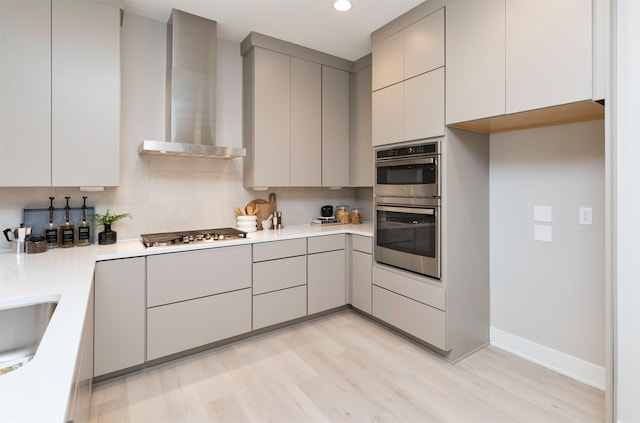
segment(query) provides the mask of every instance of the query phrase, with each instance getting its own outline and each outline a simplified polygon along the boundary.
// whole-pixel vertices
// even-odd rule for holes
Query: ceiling
[[[425,0],[351,0],[353,7],[349,12],[337,12],[332,8],[333,0],[124,0],[124,12],[147,17],[162,22],[166,22],[172,8],[178,9],[214,20],[218,22],[218,37],[240,43],[250,31],[254,31],[353,61],[358,59],[370,52],[370,33],[424,1]]]

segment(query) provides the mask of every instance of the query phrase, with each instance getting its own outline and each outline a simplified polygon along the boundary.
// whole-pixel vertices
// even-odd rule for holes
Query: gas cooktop
[[[141,240],[146,247],[155,247],[182,244],[197,244],[225,240],[246,238],[247,233],[233,228],[220,228],[216,229],[211,229],[173,232],[149,234],[141,234]]]

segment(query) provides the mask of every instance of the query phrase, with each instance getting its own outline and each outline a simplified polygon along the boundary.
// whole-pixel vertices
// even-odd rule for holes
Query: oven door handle
[[[433,164],[437,164],[437,156],[426,157],[405,159],[390,158],[388,159],[378,159],[376,162],[376,167],[391,167],[407,165]]]
[[[408,213],[436,216],[436,207],[421,207],[417,208],[411,207],[399,207],[394,205],[378,203],[376,206],[376,210],[381,211],[393,212]]]

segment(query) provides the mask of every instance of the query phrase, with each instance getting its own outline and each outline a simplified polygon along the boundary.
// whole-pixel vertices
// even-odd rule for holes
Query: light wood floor
[[[454,365],[351,311],[347,310],[293,327],[240,342],[96,385],[92,397],[92,422],[340,422],[345,421],[412,422],[604,422],[604,393],[496,348],[489,346]]]

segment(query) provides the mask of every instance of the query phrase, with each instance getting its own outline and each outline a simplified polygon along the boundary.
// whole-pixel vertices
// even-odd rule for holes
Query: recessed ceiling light
[[[333,5],[334,9],[338,10],[339,11],[346,11],[350,10],[352,6],[349,0],[336,0]]]

